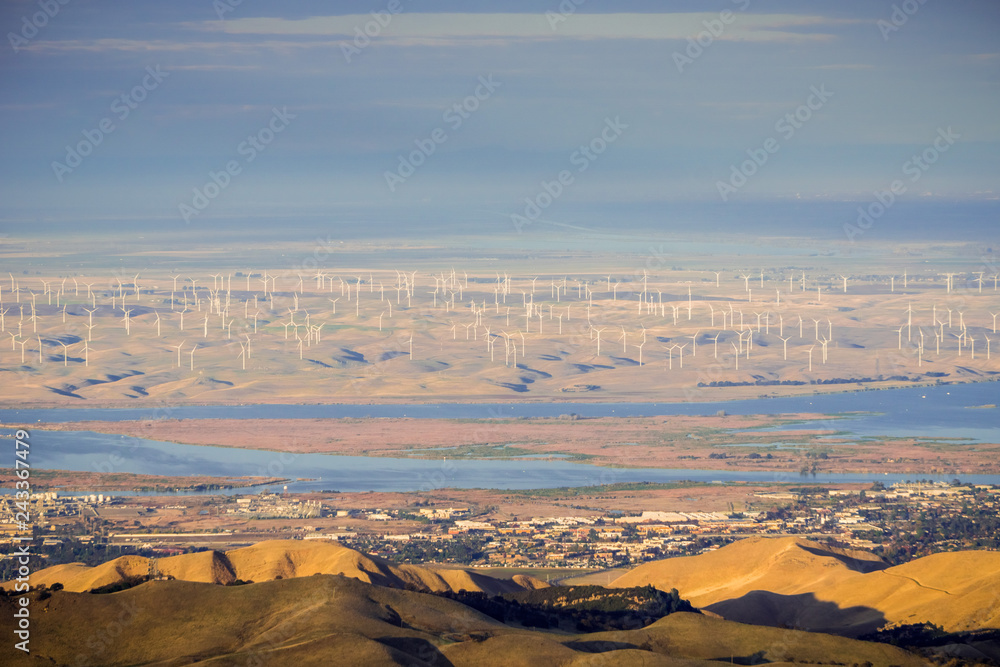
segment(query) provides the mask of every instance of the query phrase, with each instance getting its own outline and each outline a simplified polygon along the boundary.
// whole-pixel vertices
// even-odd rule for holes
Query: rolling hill
[[[630,587],[651,584],[662,590],[676,589],[693,604],[731,620],[857,636],[890,624],[933,623],[951,632],[1000,627],[1000,552],[972,551],[936,554],[891,568],[869,552],[839,549],[801,538],[750,538],[702,555],[645,563],[613,581],[611,587]]]
[[[433,592],[466,590],[494,594],[547,587],[547,583],[521,574],[513,579],[497,579],[470,570],[458,569],[432,569],[408,564],[394,564],[329,541],[274,540],[225,552],[209,551],[173,556],[155,560],[160,574],[184,581],[218,584],[231,584],[239,580],[256,582],[312,576],[319,574],[340,574],[378,585],[395,588],[407,587]],[[57,565],[32,574],[32,585],[52,585],[60,582],[67,591],[82,592],[149,574],[150,559],[138,556],[124,556],[93,567],[77,564]]]
[[[319,575],[236,586],[223,586],[176,580],[155,580],[111,595],[57,591],[44,599],[32,593],[31,656],[7,648],[4,665],[59,664],[200,664],[209,665],[262,664],[329,665],[444,665],[486,667],[494,665],[708,665],[730,660],[743,664],[798,661],[819,664],[863,664],[907,667],[926,664],[923,660],[894,646],[790,630],[756,627],[689,613],[673,613],[642,629],[587,634],[535,631],[505,625],[457,602],[439,596],[380,586],[339,575]],[[0,596],[0,632],[12,636],[14,597]]]

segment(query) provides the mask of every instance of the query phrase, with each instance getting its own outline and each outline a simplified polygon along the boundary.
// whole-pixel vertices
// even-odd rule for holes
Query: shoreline
[[[162,399],[154,399],[148,402],[140,398],[124,401],[104,401],[84,398],[86,405],[81,405],[79,401],[56,401],[6,402],[0,405],[0,410],[67,409],[167,409],[171,407],[198,408],[256,406],[350,407],[367,406],[505,405],[635,404],[709,404],[819,396],[946,386],[960,386],[999,382],[1000,378],[943,381],[867,383],[869,385],[851,389],[832,389],[836,387],[856,383],[852,381],[841,383],[822,383],[799,385],[804,391],[781,394],[714,398],[706,400],[692,400],[687,397],[671,395],[650,398],[646,393],[635,396],[602,390],[602,397],[591,396],[581,393],[566,397],[546,396],[513,399],[507,394],[497,394],[493,396],[447,396],[433,400],[421,400],[403,395],[395,396],[382,396],[356,400],[314,401],[281,400],[272,396],[268,401],[226,400],[217,399],[207,403],[194,399],[172,398],[166,408]],[[749,384],[726,387],[698,387],[698,391],[713,390],[740,390],[765,389],[781,385]],[[831,387],[830,391],[820,391],[819,387]]]

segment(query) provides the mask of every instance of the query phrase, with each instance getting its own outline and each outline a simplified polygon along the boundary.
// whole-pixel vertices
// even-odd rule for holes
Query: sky
[[[0,224],[10,229],[27,222],[120,222],[197,229],[219,220],[321,218],[348,227],[395,216],[419,224],[470,218],[506,231],[545,221],[572,225],[640,210],[652,218],[665,211],[709,209],[735,217],[790,202],[852,202],[852,206],[983,203],[994,218],[1000,171],[1000,2],[959,0],[797,2],[752,0],[678,2],[573,0],[532,2],[399,0],[348,2],[201,0],[115,2],[6,0],[0,9],[0,204]]]

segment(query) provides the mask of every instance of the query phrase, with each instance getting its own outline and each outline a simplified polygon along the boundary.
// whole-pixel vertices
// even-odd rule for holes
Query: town
[[[874,551],[893,564],[940,551],[1000,547],[1000,487],[955,482],[917,482],[847,488],[800,485],[755,492],[745,508],[701,512],[660,510],[583,512],[577,509],[562,516],[537,516],[515,520],[499,517],[496,507],[447,506],[359,507],[338,506],[327,494],[260,493],[223,496],[131,497],[106,494],[62,495],[52,492],[34,494],[29,506],[36,521],[34,554],[41,567],[67,562],[97,563],[122,554],[165,556],[208,549],[230,549],[269,539],[333,540],[391,561],[485,568],[506,568],[603,570],[674,556],[698,555],[750,535],[796,535]],[[0,551],[4,555],[14,551],[14,499],[0,499]],[[0,562],[0,577],[5,578],[13,562],[5,557]]]

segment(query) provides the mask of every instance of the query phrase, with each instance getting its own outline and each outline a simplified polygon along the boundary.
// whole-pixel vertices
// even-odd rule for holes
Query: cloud
[[[870,64],[829,64],[818,66],[818,69],[827,70],[861,70],[872,69],[874,66]]]
[[[332,49],[340,46],[338,42],[306,42],[289,40],[241,41],[236,40],[216,41],[185,41],[162,39],[141,40],[120,38],[105,38],[94,40],[49,40],[39,41],[20,48],[38,53],[71,53],[75,52],[96,53],[116,52],[135,53],[164,53],[168,52],[183,53],[197,52],[202,53],[258,54],[262,51],[300,51],[304,49],[319,46]]]
[[[503,46],[514,42],[582,40],[686,40],[706,31],[711,23],[718,30],[713,40],[755,43],[813,43],[833,41],[835,28],[855,21],[808,15],[733,13],[728,24],[721,24],[719,12],[697,13],[658,13],[574,14],[553,25],[545,14],[401,13],[383,21],[377,32],[370,26],[375,20],[371,14],[311,17],[306,19],[264,18],[246,18],[223,21],[183,22],[175,25],[183,31],[219,35],[217,39],[142,39],[112,37],[88,40],[40,40],[22,48],[39,53],[101,53],[108,52],[147,53],[188,52],[244,54],[266,52],[290,53],[305,50],[338,48],[367,27],[380,43],[400,47],[424,47]]]
[[[734,11],[728,25],[721,24],[719,12],[696,13],[642,13],[576,14],[549,21],[555,15],[515,13],[489,14],[454,13],[405,13],[384,16],[376,34],[380,40],[390,41],[399,40],[412,44],[452,43],[463,40],[632,39],[659,40],[684,40],[706,30],[706,23],[715,22],[723,27],[716,39],[759,42],[810,42],[831,40],[834,35],[818,31],[853,22],[845,19],[784,14],[742,14]],[[368,24],[378,25],[371,14],[311,17],[306,19],[248,18],[182,24],[189,29],[210,32],[221,32],[231,35],[267,35],[352,38]]]

